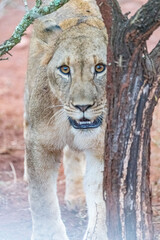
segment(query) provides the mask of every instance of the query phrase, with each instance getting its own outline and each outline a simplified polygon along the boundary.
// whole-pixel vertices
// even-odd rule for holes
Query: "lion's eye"
[[[68,75],[70,72],[70,68],[66,65],[62,65],[64,66],[59,67],[60,71],[64,74]]]
[[[103,64],[97,64],[95,67],[95,72],[98,73],[102,73],[105,69],[105,65]]]

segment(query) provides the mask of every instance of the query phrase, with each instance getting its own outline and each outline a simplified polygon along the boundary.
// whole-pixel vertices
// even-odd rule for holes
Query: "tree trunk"
[[[150,0],[130,19],[125,15],[123,15],[116,0],[96,0],[107,28],[109,37],[108,54],[108,65],[107,84],[106,88],[108,105],[108,113],[107,126],[105,140],[105,153],[104,190],[104,198],[106,202],[107,214],[108,240],[154,240],[153,233],[151,199],[150,184],[150,129],[152,122],[153,111],[160,95],[160,41],[154,50],[149,55],[146,45],[146,41],[157,27],[160,25],[160,0]]]

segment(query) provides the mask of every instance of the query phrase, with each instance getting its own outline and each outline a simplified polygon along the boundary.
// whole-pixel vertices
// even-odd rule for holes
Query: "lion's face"
[[[100,127],[102,123],[105,113],[106,98],[105,95],[106,73],[106,44],[104,35],[96,29],[91,30],[90,28],[89,35],[86,31],[76,34],[72,33],[66,35],[68,36],[57,44],[56,49],[51,60],[48,65],[48,75],[51,88],[54,94],[59,99],[62,104],[71,126],[75,129],[85,130],[88,129],[94,129]]]

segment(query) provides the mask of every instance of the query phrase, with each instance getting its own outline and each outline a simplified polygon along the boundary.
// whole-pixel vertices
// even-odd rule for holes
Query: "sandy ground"
[[[6,61],[1,61],[0,64],[0,240],[29,240],[31,233],[31,220],[27,194],[27,185],[23,180],[23,161],[24,151],[23,128],[23,96],[24,82],[26,71],[28,50],[31,28],[29,28],[26,35],[23,37],[22,42],[11,51],[12,56]],[[154,114],[152,130],[151,169],[151,182],[153,197],[152,196],[153,204],[154,222],[156,235],[155,239],[160,239],[160,104],[158,105]],[[85,230],[87,220],[85,212],[68,212],[65,207],[63,200],[65,181],[63,171],[61,167],[58,182],[58,190],[62,211],[63,218],[67,228],[68,234],[71,240],[81,240]],[[23,2],[19,0],[15,0],[0,12],[0,42],[2,42],[10,37],[14,29],[24,14]],[[119,0],[120,4],[124,13],[131,12],[131,16],[144,3],[147,1],[143,0]],[[148,42],[148,49],[150,50],[154,47],[160,36],[160,32],[158,29]],[[33,1],[29,1],[29,6],[33,5]]]

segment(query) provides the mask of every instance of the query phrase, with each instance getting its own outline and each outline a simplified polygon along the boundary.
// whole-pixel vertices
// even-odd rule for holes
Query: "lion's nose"
[[[73,107],[75,107],[81,111],[84,112],[88,109],[94,105],[76,105]]]

